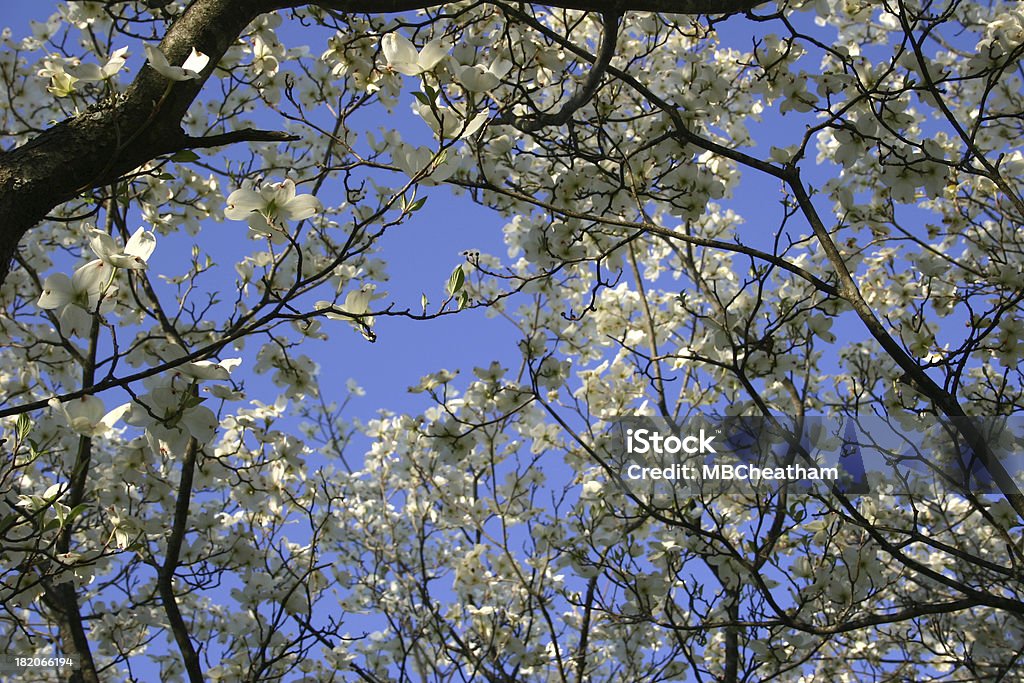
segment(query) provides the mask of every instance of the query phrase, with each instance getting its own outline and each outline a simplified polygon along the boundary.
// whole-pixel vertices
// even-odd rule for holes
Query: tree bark
[[[198,80],[172,83],[147,66],[143,68],[123,96],[95,105],[80,115],[59,123],[20,147],[0,155],[0,285],[5,280],[15,253],[23,237],[55,207],[97,187],[109,184],[124,174],[159,156],[194,147],[207,146],[185,135],[180,122],[210,73]],[[210,56],[215,65],[248,24],[261,13],[309,4],[299,0],[196,0],[169,29],[160,46],[172,64],[180,64],[194,47]],[[744,11],[762,4],[764,0],[552,0],[538,4],[598,12],[652,11],[685,14],[723,14]],[[428,0],[322,0],[313,4],[330,10],[359,13],[388,13],[410,11],[439,5]],[[265,133],[263,137],[239,135],[233,139],[269,139]]]
[[[52,208],[96,187],[108,184],[124,174],[159,156],[194,146],[181,127],[181,120],[201,89],[204,79],[171,83],[147,65],[122,96],[95,105],[76,117],[62,121],[22,146],[0,155],[0,283],[5,279],[18,244],[29,230],[43,220]],[[251,20],[272,4],[266,1],[198,0],[174,23],[161,43],[161,48],[172,63],[181,63],[193,47],[211,56],[215,64]]]

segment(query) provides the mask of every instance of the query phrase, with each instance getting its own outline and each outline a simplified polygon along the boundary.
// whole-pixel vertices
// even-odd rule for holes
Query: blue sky
[[[352,377],[367,393],[352,403],[349,417],[371,418],[379,408],[416,412],[428,406],[429,397],[409,394],[406,387],[417,384],[422,375],[442,368],[467,370],[500,358],[514,363],[519,357],[514,329],[504,320],[487,317],[481,309],[428,321],[417,321],[396,317],[381,317],[376,322],[377,343],[367,343],[344,322],[323,321],[331,340],[307,344],[303,351],[319,363],[326,401],[344,399],[344,382]],[[396,308],[418,309],[422,292],[434,303],[441,301],[445,282],[454,267],[465,260],[461,253],[470,249],[502,255],[502,217],[471,202],[468,197],[455,198],[444,188],[428,188],[429,200],[411,221],[390,230],[383,240],[382,257],[387,260],[392,279],[387,285],[389,298],[380,303],[396,302]],[[172,240],[163,239],[150,263],[152,272],[177,272],[193,241],[201,242],[205,250],[215,254],[238,250],[234,244],[245,231],[244,223],[209,223],[196,239],[183,234]],[[29,21],[44,21],[53,11],[57,3],[32,0],[6,1],[3,22],[17,38],[30,33]],[[305,42],[315,54],[324,48],[326,33],[304,36],[285,22],[281,35],[289,48]],[[381,127],[422,128],[425,142],[429,131],[402,103],[396,110],[393,120],[381,121]],[[274,388],[266,379],[250,375],[245,378],[252,398],[272,401]],[[233,290],[233,263],[224,261],[225,289]],[[144,58],[138,49],[128,62],[134,73]],[[281,119],[269,115],[267,127],[281,124]]]
[[[422,375],[442,368],[468,370],[498,360],[507,368],[519,365],[518,333],[502,318],[489,318],[482,309],[429,321],[414,321],[398,317],[377,319],[377,343],[367,343],[344,322],[324,321],[331,340],[308,344],[303,350],[321,365],[320,381],[327,401],[345,399],[344,382],[351,377],[367,391],[365,396],[352,402],[347,418],[371,419],[378,409],[417,413],[431,404],[428,395],[406,392]],[[437,303],[451,269],[463,260],[461,253],[468,249],[503,255],[502,230],[504,220],[493,212],[473,204],[468,197],[453,197],[443,188],[429,188],[427,205],[412,220],[391,230],[384,239],[381,256],[388,261],[392,280],[386,287],[397,308],[418,308],[421,291]],[[738,232],[754,246],[765,246],[778,226],[780,192],[777,180],[758,178],[752,172],[743,179],[742,194],[727,204],[739,212],[749,209],[748,221]],[[5,4],[4,24],[12,27],[15,37],[28,32],[28,19],[44,19],[52,10],[54,3],[22,0]],[[227,222],[206,226],[198,238],[207,250],[216,251],[219,241],[229,255],[234,242],[246,233],[244,224]],[[790,128],[802,126],[802,121],[782,120],[773,115],[764,123],[751,126],[754,139],[764,140],[757,153],[766,153],[768,145],[792,139]],[[183,233],[159,245],[150,267],[156,272],[175,268],[175,260],[185,257],[193,238]],[[248,374],[243,376],[250,388],[248,398],[272,401],[277,392],[267,378]],[[404,102],[384,125],[408,128],[424,125],[408,113],[408,105]],[[557,458],[551,458],[549,475],[564,473],[566,478],[573,476]],[[854,340],[866,337],[862,325],[855,321],[846,329]],[[314,53],[323,48],[320,35],[307,39]],[[130,63],[136,70],[142,61],[141,51],[136,50]],[[225,254],[224,272],[233,275],[231,259]],[[224,279],[225,289],[234,288],[233,276]],[[349,461],[358,467],[358,448]],[[280,121],[269,116],[268,128]],[[736,35],[736,44],[744,43],[742,36]],[[810,232],[801,225],[794,232]],[[737,22],[744,31],[747,24]]]

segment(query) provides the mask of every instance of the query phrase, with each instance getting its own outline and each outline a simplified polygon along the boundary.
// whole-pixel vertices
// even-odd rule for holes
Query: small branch
[[[575,657],[576,675],[576,683],[583,683],[585,679],[588,642],[591,628],[591,624],[597,580],[596,576],[591,578],[588,582],[586,595],[584,603],[584,613],[582,623],[580,629],[580,638]]]
[[[1024,494],[960,405],[955,396],[947,392],[934,381],[920,365],[885,328],[863,296],[842,255],[813,205],[797,166],[790,164],[784,168],[784,178],[837,276],[839,293],[851,306],[871,335],[888,355],[904,372],[907,382],[934,404],[938,410],[955,421],[955,429],[963,435],[972,452],[977,455],[1020,519],[1024,521]]]
[[[179,565],[181,548],[187,531],[187,526],[198,447],[196,439],[190,437],[182,463],[181,475],[172,528],[168,538],[165,562],[159,567],[157,584],[162,604],[176,642],[180,650],[190,683],[203,683],[204,679],[198,654],[192,642],[188,627],[180,611],[174,591],[174,575]]]
[[[582,88],[574,94],[556,114],[539,113],[529,117],[516,117],[509,114],[499,117],[495,123],[512,125],[525,132],[534,132],[548,126],[561,126],[568,122],[572,115],[590,101],[594,96],[607,70],[614,55],[617,42],[619,21],[622,17],[621,13],[607,12],[602,15],[603,23],[602,43],[596,60]]]
[[[221,134],[199,137],[185,136],[181,149],[201,149],[222,146],[240,142],[292,142],[300,140],[299,136],[277,131],[270,131],[247,128]]]

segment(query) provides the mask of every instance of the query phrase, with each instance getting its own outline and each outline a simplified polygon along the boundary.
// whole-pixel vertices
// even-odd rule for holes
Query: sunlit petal
[[[66,305],[74,301],[74,290],[71,279],[65,273],[57,273],[48,276],[44,282],[41,296],[37,302],[37,306],[43,309],[55,309]]]

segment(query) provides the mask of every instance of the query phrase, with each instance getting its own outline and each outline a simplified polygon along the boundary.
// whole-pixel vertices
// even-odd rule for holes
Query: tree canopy
[[[50,19],[0,36],[0,336],[0,410],[5,438],[0,461],[0,637],[24,680],[114,681],[555,680],[588,681],[1024,681],[1024,498],[1020,490],[1024,273],[1023,14],[1017,3],[905,0],[561,0],[546,3],[323,0],[112,0],[53,3]],[[413,402],[359,417],[347,407],[362,390],[313,359],[328,343],[334,357],[377,340],[386,319],[422,326],[478,311],[505,319],[519,354],[474,367],[436,369],[411,388]],[[632,479],[623,425],[661,425],[690,434],[698,465],[753,423],[788,468],[876,453],[859,484],[694,486]],[[439,283],[394,267],[385,242],[437,204],[485,206],[502,229],[500,254],[452,243],[462,261]]]

